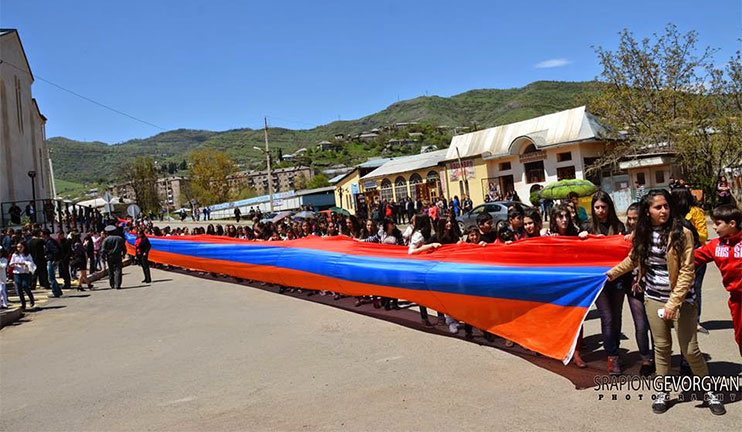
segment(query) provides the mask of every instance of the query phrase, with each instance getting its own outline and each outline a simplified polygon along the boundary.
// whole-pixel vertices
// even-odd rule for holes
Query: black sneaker
[[[655,394],[655,398],[652,404],[652,411],[656,414],[661,414],[665,413],[668,409],[668,404],[670,397],[669,393],[665,392],[660,392]]]
[[[640,370],[640,375],[644,377],[647,377],[652,375],[656,370],[655,364],[652,362],[653,363],[646,364],[642,364]]]
[[[705,401],[707,402],[712,414],[717,415],[725,415],[726,411],[724,406],[720,399],[712,392],[707,392],[704,397]]]

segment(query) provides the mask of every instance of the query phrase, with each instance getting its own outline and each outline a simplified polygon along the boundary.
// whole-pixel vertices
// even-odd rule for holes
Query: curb
[[[10,309],[6,309],[0,312],[0,329],[17,321],[21,319],[24,315],[23,311],[18,307]]]

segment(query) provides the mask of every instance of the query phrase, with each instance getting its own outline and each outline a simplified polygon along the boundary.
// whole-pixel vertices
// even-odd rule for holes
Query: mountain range
[[[483,128],[515,122],[585,104],[596,89],[594,82],[572,82],[538,81],[521,88],[505,89],[478,89],[447,97],[427,96],[396,102],[383,110],[356,120],[337,121],[310,129],[296,130],[281,128],[268,128],[271,149],[280,148],[284,155],[301,148],[313,146],[338,134],[352,135],[399,122],[425,122],[433,125],[460,126]],[[218,132],[202,130],[180,129],[164,132],[145,139],[134,139],[114,145],[101,142],[84,142],[61,137],[47,139],[54,167],[55,177],[70,188],[110,183],[120,180],[122,166],[130,162],[139,155],[149,155],[161,164],[186,160],[191,151],[206,147],[227,152],[241,168],[257,167],[264,156],[252,148],[264,145],[263,130],[245,128]]]

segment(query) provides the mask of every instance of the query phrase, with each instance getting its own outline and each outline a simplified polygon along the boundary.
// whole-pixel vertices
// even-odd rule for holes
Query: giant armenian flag
[[[150,261],[191,269],[224,274],[246,279],[306,289],[327,290],[353,296],[372,295],[404,299],[426,306],[515,342],[527,348],[567,363],[571,358],[583,320],[606,281],[604,273],[627,255],[630,244],[620,236],[580,239],[573,237],[542,237],[523,240],[507,245],[492,244],[485,246],[465,244],[447,245],[428,253],[409,255],[406,247],[359,242],[343,236],[323,238],[313,236],[292,241],[253,241],[214,236],[190,236],[151,237]],[[127,233],[127,246],[133,255],[135,237]]]

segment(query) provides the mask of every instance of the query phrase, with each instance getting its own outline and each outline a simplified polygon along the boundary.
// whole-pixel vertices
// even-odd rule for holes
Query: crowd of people
[[[33,292],[38,285],[50,291],[49,297],[61,297],[65,290],[71,290],[74,282],[78,291],[95,288],[88,276],[100,270],[108,270],[111,289],[120,289],[122,261],[126,253],[125,245],[119,228],[109,225],[100,228],[89,225],[88,229],[79,230],[75,228],[66,232],[61,229],[54,233],[38,223],[25,225],[20,229],[6,228],[0,232],[0,308],[9,308],[7,285],[12,280],[20,301],[22,310],[26,310],[26,297],[31,308],[36,307]],[[83,228],[87,225],[79,221],[77,226]],[[61,287],[57,279],[57,275],[63,281]]]
[[[623,235],[632,246],[628,258],[606,273],[608,280],[595,302],[599,313],[603,345],[607,358],[606,371],[613,376],[622,374],[620,353],[623,303],[628,303],[634,325],[636,342],[641,356],[641,375],[669,375],[672,341],[669,328],[675,326],[683,360],[680,373],[708,376],[708,368],[695,335],[706,330],[700,324],[703,279],[707,263],[714,261],[721,271],[724,285],[730,295],[729,303],[736,342],[742,356],[742,211],[733,204],[721,204],[710,213],[718,237],[709,243],[705,214],[688,188],[677,185],[670,190],[655,189],[644,193],[628,208],[625,221],[620,221],[610,195],[600,190],[592,196],[589,212],[580,206],[575,193],[552,207],[547,225],[540,208],[511,202],[506,220],[496,221],[487,211],[477,215],[476,224],[461,231],[455,215],[470,205],[455,198],[449,205],[443,199],[428,206],[414,204],[408,217],[409,225],[401,231],[393,204],[382,202],[377,214],[355,216],[333,213],[328,217],[296,219],[286,218],[276,222],[261,220],[259,214],[250,212],[252,224],[210,224],[206,227],[184,228],[157,227],[147,218],[138,220],[130,228],[137,233],[135,258],[143,266],[144,282],[151,282],[148,255],[151,248],[148,236],[210,235],[261,241],[285,241],[311,236],[346,236],[361,242],[406,246],[410,255],[427,253],[445,244],[468,243],[484,246],[494,243],[507,245],[523,239],[544,236],[572,236],[579,240],[594,236]],[[2,248],[0,264],[10,269],[23,307],[26,293],[33,307],[32,288],[38,283],[48,288],[55,297],[70,287],[70,275],[78,277],[77,289],[93,288],[86,276],[86,270],[94,271],[102,265],[118,269],[118,275],[110,278],[111,288],[119,288],[121,259],[125,251],[124,239],[104,230],[60,232],[55,236],[38,225],[28,225],[19,231],[5,230],[0,237]],[[439,312],[437,325],[447,325],[450,333],[458,333],[462,324],[467,338],[474,338],[472,326]],[[356,297],[356,307],[368,304],[389,310],[399,308],[399,300],[380,297]],[[668,395],[662,392],[653,399],[653,411],[660,413],[667,409]],[[723,414],[723,404],[712,392],[706,395],[712,413]],[[578,368],[587,366],[581,357],[582,337],[580,333],[572,361]],[[432,328],[426,307],[419,306],[421,323]],[[309,290],[306,295],[331,295],[337,300],[344,296],[338,293]],[[54,274],[58,271],[65,283],[58,287]],[[482,330],[482,337],[491,341],[494,336]],[[3,285],[3,306],[7,306],[7,294]]]

